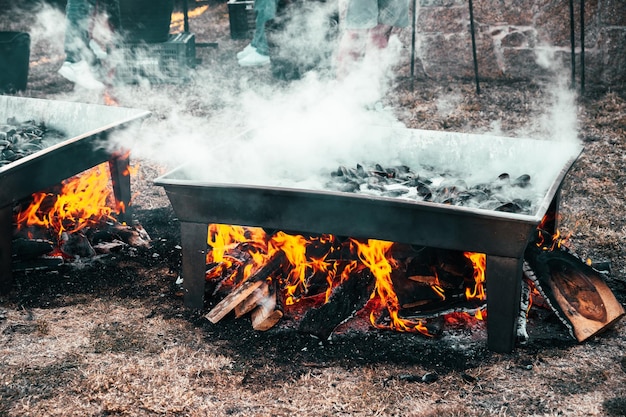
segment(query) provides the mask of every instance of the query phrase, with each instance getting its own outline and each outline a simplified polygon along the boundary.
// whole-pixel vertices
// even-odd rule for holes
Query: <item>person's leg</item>
[[[65,46],[66,57],[64,62],[58,72],[62,76],[68,80],[84,88],[89,89],[99,90],[104,88],[104,84],[95,78],[90,67],[93,58],[93,54],[89,48],[90,19],[93,6],[90,0],[68,0],[66,7],[66,21]]]
[[[255,31],[251,44],[259,54],[267,56],[269,55],[269,47],[265,30],[266,23],[274,18],[276,14],[277,2],[276,0],[256,0],[254,4],[255,14],[256,12]]]
[[[369,39],[369,30],[377,25],[379,12],[378,7],[378,0],[343,0],[339,2],[340,10],[340,23],[342,27],[342,34],[338,44],[336,56],[336,77],[343,80],[348,74],[354,70],[357,65],[362,59],[366,52],[366,45]]]
[[[66,6],[66,24],[64,46],[66,57],[66,62],[74,63],[83,60],[87,54],[87,47],[89,40],[89,17],[92,10],[92,7],[88,0],[68,0]]]
[[[368,47],[376,49],[383,49],[387,47],[392,30],[392,26],[379,24],[368,31]]]
[[[337,49],[336,60],[336,78],[340,80],[345,79],[348,74],[352,72],[357,63],[361,60],[365,52],[364,37],[365,39],[366,30],[345,29],[340,37]]]
[[[406,27],[409,23],[409,0],[378,0],[378,11],[377,24],[369,30],[368,42],[370,47],[381,50],[387,47],[393,27]]]
[[[276,14],[277,4],[277,0],[255,0],[254,7],[256,15],[255,30],[250,46],[245,49],[237,55],[239,66],[258,66],[270,64],[269,50],[269,46],[266,34],[266,23],[274,18]]]

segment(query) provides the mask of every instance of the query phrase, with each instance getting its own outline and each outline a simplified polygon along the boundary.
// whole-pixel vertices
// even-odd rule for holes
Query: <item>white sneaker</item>
[[[271,63],[270,56],[259,54],[255,49],[246,56],[238,61],[239,65],[243,67],[263,66]]]
[[[250,44],[248,44],[244,49],[236,54],[237,59],[240,60],[244,58],[252,52],[256,52],[256,48],[255,48]]]
[[[95,90],[105,89],[104,84],[96,79],[92,73],[90,68],[86,61],[80,61],[75,63],[67,62],[66,60],[58,71],[59,74],[68,80],[86,89]]]

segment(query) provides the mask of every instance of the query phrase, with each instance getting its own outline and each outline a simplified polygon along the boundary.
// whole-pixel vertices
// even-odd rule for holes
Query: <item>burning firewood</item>
[[[268,296],[259,300],[259,306],[253,311],[251,316],[252,320],[252,327],[258,331],[266,331],[273,327],[282,319],[283,315],[282,307],[280,301],[280,294],[278,293],[276,283],[271,284],[273,285],[268,285]]]
[[[78,232],[69,234],[64,232],[62,235],[60,248],[64,255],[73,258],[89,258],[95,256],[96,252],[88,238],[82,233]]]
[[[115,240],[121,241],[133,247],[138,247],[149,248],[151,243],[151,238],[142,226],[138,224],[131,226],[119,223],[110,223],[105,227],[100,228],[94,231],[91,237],[91,240],[95,246],[102,241],[107,241],[109,242]]]
[[[263,285],[263,281],[248,280],[231,292],[205,316],[211,323],[215,324],[223,318],[239,304],[243,301],[255,291]]]
[[[230,312],[238,305],[247,299],[256,290],[260,288],[268,277],[280,268],[285,259],[285,254],[281,251],[277,251],[268,261],[255,272],[243,283],[236,288],[231,292],[208,313],[205,317],[214,324],[218,322]]]
[[[261,286],[255,290],[245,299],[235,307],[235,317],[239,318],[250,312],[263,303],[264,300],[270,297],[269,285],[264,281]]]
[[[327,302],[319,307],[308,310],[303,317],[299,326],[299,331],[316,337],[322,340],[327,340],[335,328],[345,321],[353,316],[359,310],[364,307],[372,292],[375,279],[369,270],[365,269],[357,273],[352,274],[349,278],[337,286],[332,292]]]

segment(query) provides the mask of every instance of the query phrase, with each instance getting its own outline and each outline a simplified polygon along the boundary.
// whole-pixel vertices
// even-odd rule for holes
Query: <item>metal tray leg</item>
[[[113,155],[109,161],[108,161],[114,195],[117,203],[123,203],[124,207],[124,212],[119,215],[119,221],[129,223],[132,219],[132,214],[130,205],[131,195],[130,175],[129,172],[130,159],[128,155]]]
[[[182,265],[183,284],[184,294],[184,302],[185,306],[196,309],[202,309],[204,305],[205,280],[207,247],[208,225],[204,224],[187,222],[181,222]]]
[[[521,287],[523,258],[512,258],[487,255],[486,262],[487,319],[488,339],[487,343],[490,350],[500,353],[509,353],[514,350],[516,338],[517,317],[519,312],[521,296]]]
[[[12,243],[13,229],[12,225],[13,219],[13,210],[11,205],[9,205],[4,207],[0,208],[0,294],[5,294],[9,293],[13,285],[12,264]]]

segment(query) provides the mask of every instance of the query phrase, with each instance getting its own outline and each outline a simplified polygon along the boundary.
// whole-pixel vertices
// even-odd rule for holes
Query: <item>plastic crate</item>
[[[244,39],[251,38],[255,28],[255,21],[254,0],[229,0],[227,4],[228,5],[229,19],[231,39]]]
[[[190,33],[171,34],[167,42],[148,44],[143,43],[135,44],[125,44],[117,49],[115,71],[115,80],[126,83],[134,83],[143,80],[147,80],[152,83],[176,83],[186,81],[190,75],[190,68],[194,68],[196,64],[195,35]]]

